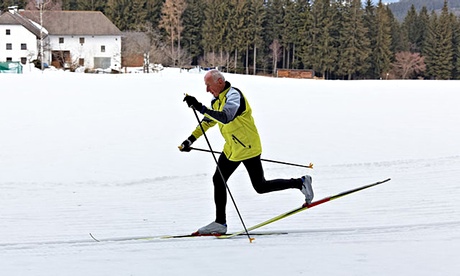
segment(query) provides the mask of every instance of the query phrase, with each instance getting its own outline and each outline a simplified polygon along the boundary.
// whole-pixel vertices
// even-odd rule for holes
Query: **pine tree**
[[[188,50],[192,57],[192,65],[198,65],[198,59],[203,53],[201,45],[202,38],[202,34],[201,30],[203,25],[204,11],[203,0],[187,0],[187,7],[184,12],[183,17],[184,30],[183,35],[183,45],[188,48]]]
[[[454,44],[453,53],[454,51],[453,60],[453,64],[454,68],[453,73],[453,79],[460,79],[460,18],[456,18],[455,16],[451,14],[451,19],[453,23],[452,25],[453,27],[453,46]]]
[[[297,29],[296,23],[298,20],[298,14],[296,13],[294,1],[286,0],[283,4],[285,13],[283,23],[282,38],[281,42],[285,50],[284,53],[285,57],[284,58],[284,63],[285,63],[283,67],[287,68],[291,68],[291,55],[295,44]]]
[[[219,23],[219,26],[217,30],[217,35],[216,40],[219,41],[217,48],[216,57],[218,61],[216,65],[222,67],[227,65],[229,59],[229,55],[227,51],[229,47],[226,45],[225,40],[228,34],[229,30],[228,25],[229,25],[230,3],[227,1],[222,1],[218,3],[219,5],[217,11],[217,16],[220,20],[216,23]]]
[[[283,4],[281,0],[267,0],[266,3],[266,11],[267,9],[265,20],[264,27],[265,25],[264,33],[264,37],[265,45],[270,45],[276,40],[281,43],[282,36],[284,23],[284,11]],[[282,66],[280,67],[285,68],[284,66],[285,62],[283,58],[280,58]],[[277,64],[277,69],[280,66]],[[284,52],[284,46],[282,50]],[[273,68],[275,72],[276,68]]]
[[[380,0],[377,6],[376,11],[376,19],[377,27],[375,35],[376,35],[376,43],[373,55],[374,70],[375,76],[381,78],[385,77],[389,72],[392,55],[391,49],[390,49],[392,41],[391,34],[391,23],[385,5],[384,6],[381,0]]]
[[[438,79],[452,79],[452,73],[454,68],[453,63],[453,40],[452,23],[451,16],[448,11],[447,0],[445,0],[443,9],[439,18],[439,22],[437,31],[439,44],[438,45],[438,61],[439,65],[438,70],[436,73]]]
[[[418,18],[416,26],[420,33],[419,32],[420,35],[416,43],[420,53],[423,53],[424,41],[426,40],[426,36],[427,36],[429,22],[430,20],[427,8],[423,7],[420,11],[418,17]]]
[[[394,53],[398,52],[403,51],[406,49],[407,45],[407,40],[406,36],[403,31],[401,25],[394,16],[390,8],[386,5],[385,7],[390,24],[391,47],[390,48],[390,49],[392,53],[391,58],[390,58],[392,62],[394,59]]]
[[[352,79],[353,75],[366,72],[366,60],[370,53],[370,49],[369,47],[370,43],[368,37],[365,36],[367,31],[364,26],[363,19],[364,12],[361,8],[360,0],[348,0],[343,4],[342,19],[342,23],[340,35],[340,48],[337,74],[346,76],[350,80]]]
[[[224,38],[225,42],[224,42],[228,48],[228,52],[233,54],[233,60],[232,65],[229,61],[228,67],[232,67],[235,72],[243,72],[238,69],[244,67],[238,64],[239,59],[242,55],[240,54],[246,49],[247,45],[248,27],[246,15],[248,11],[248,6],[249,2],[245,0],[230,0],[230,12],[228,16],[229,21],[228,24],[228,35]]]
[[[314,18],[311,9],[311,4],[309,0],[304,0],[302,5],[303,9],[299,13],[299,21],[302,23],[299,27],[299,36],[300,50],[299,54],[300,58],[303,68],[308,69],[313,69],[313,36],[314,36],[313,31],[313,22]]]
[[[62,0],[62,9],[65,10],[79,10],[78,7],[78,0]],[[104,1],[104,6],[107,1],[105,0]]]
[[[100,11],[104,12],[107,2],[107,0],[76,0],[76,9],[79,10],[99,11]]]
[[[145,19],[147,24],[153,26],[151,27],[156,28],[159,24],[161,17],[161,11],[163,4],[165,0],[146,0],[145,7],[146,12]]]
[[[449,13],[447,5],[447,1],[445,1],[440,17],[433,11],[430,17],[430,21],[426,43],[424,47],[424,54],[427,67],[427,76],[434,79],[451,79],[453,75],[454,65],[454,58],[453,35],[451,15]]]
[[[257,51],[258,47],[262,48],[262,41],[263,43],[262,34],[263,29],[262,25],[264,21],[265,13],[262,2],[258,0],[248,0],[247,27],[248,31],[247,36],[248,45],[247,50],[247,58],[249,55],[249,49],[252,48],[253,52],[253,74],[256,75],[257,63]],[[246,74],[248,74],[248,66],[248,61],[246,64]]]
[[[305,14],[310,7],[308,0],[298,0],[294,2],[294,20],[292,30],[293,28],[292,47],[292,58],[291,67],[295,69],[303,68],[301,59],[302,49],[304,30],[303,31],[304,25],[304,19]]]
[[[129,23],[130,19],[127,15],[131,14],[130,13],[130,8],[131,0],[108,0],[105,12],[106,16],[122,31],[129,30],[130,22]]]
[[[146,0],[132,0],[129,17],[131,18],[129,24],[129,29],[132,30],[143,30],[145,25],[147,22],[147,14],[148,12],[146,8]]]
[[[226,8],[228,4],[226,0],[205,0],[205,7],[204,11],[205,19],[203,25],[203,42],[204,54],[206,61],[206,66],[216,66],[220,65],[217,59],[216,52],[222,51],[223,39],[226,29],[226,25],[227,19],[225,16]],[[210,58],[206,58],[206,56],[210,56]]]
[[[425,76],[431,79],[434,79],[438,70],[437,66],[438,66],[437,60],[438,38],[437,39],[438,19],[437,14],[433,11],[429,18],[429,22],[426,35],[426,38],[424,42],[423,49],[422,53],[425,58],[426,67],[426,71]]]
[[[417,12],[414,5],[411,5],[411,7],[403,21],[402,28],[403,30],[408,43],[408,44],[404,50],[409,51],[413,53],[416,52],[420,52],[420,45],[418,45],[419,41],[420,41],[421,31],[418,27],[418,23],[419,21]]]
[[[230,62],[230,53],[233,52],[234,47],[232,39],[235,35],[233,32],[235,28],[234,26],[235,22],[233,20],[236,16],[238,3],[234,1],[229,1],[222,7],[226,7],[222,11],[221,15],[224,19],[225,23],[224,24],[224,28],[222,34],[222,40],[220,50],[220,57],[219,59],[223,61],[221,65],[228,69]]]
[[[312,10],[314,17],[313,31],[314,31],[313,45],[314,51],[313,62],[314,70],[320,72],[324,78],[328,79],[328,73],[332,73],[336,68],[338,36],[338,30],[337,26],[338,22],[337,17],[337,3],[329,0],[316,0],[312,6]]]
[[[373,79],[378,77],[375,72],[375,53],[374,49],[376,49],[377,41],[376,37],[377,29],[377,21],[375,11],[376,8],[373,4],[372,0],[367,0],[365,5],[364,14],[364,26],[367,30],[366,36],[368,37],[370,45],[371,52],[366,61],[368,70],[365,75],[368,79],[369,78]]]

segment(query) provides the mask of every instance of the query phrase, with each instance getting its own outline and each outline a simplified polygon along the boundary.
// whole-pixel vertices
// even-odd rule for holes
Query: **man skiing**
[[[218,124],[225,143],[223,151],[219,158],[216,170],[213,176],[214,192],[214,200],[216,208],[215,221],[197,230],[196,235],[219,234],[227,233],[226,214],[226,207],[227,199],[226,182],[241,163],[245,166],[255,191],[260,194],[292,188],[299,189],[305,196],[306,203],[310,204],[314,195],[311,184],[312,180],[311,176],[306,175],[299,178],[266,180],[261,161],[262,148],[260,138],[252,114],[252,110],[247,100],[239,89],[232,86],[219,70],[211,70],[203,76],[207,91],[212,94],[211,108],[207,108],[194,97],[186,95],[184,99],[188,106],[205,115],[200,124],[184,142],[178,147],[181,152],[190,152],[192,144],[210,128]]]

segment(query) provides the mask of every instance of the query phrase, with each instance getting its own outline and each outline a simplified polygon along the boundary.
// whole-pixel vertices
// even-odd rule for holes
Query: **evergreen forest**
[[[317,78],[350,80],[357,79],[460,79],[460,18],[454,13],[458,10],[451,4],[460,0],[403,0],[386,6],[382,1],[340,0],[2,0],[0,8],[3,12],[12,4],[24,9],[36,9],[37,1],[42,1],[48,10],[79,10],[102,11],[123,33],[123,59],[138,55],[144,58],[145,62],[187,68],[191,66],[218,67],[223,71],[250,74],[275,75],[278,69],[298,69],[313,70]],[[405,10],[405,15],[398,20],[392,10],[393,6],[411,3]]]

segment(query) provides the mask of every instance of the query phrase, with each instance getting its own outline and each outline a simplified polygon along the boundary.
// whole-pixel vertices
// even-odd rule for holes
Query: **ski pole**
[[[232,201],[238,215],[248,238],[251,244],[254,239],[255,238],[251,238],[238,208],[235,201],[233,196],[228,186],[226,181],[220,168],[217,160],[215,156],[210,143],[203,127],[200,120],[194,107],[192,105],[192,109],[198,122],[209,148],[209,152],[211,152],[217,167],[217,169],[223,181]]]
[[[286,165],[301,167],[306,168],[313,169],[313,163],[308,164],[310,165],[306,165],[291,163],[287,162],[279,161],[274,160],[266,159],[261,158],[261,161],[269,162],[274,163]],[[200,151],[205,152],[210,152],[218,154],[221,154],[221,152],[216,151],[212,151],[205,149],[191,147],[192,150]]]

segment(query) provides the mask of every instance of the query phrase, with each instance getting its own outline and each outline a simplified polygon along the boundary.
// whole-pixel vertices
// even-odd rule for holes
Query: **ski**
[[[287,212],[274,217],[263,222],[248,228],[235,233],[226,235],[216,236],[216,238],[223,239],[231,238],[240,235],[244,235],[248,232],[262,227],[277,221],[288,217],[303,211],[319,205],[345,196],[377,185],[382,184],[391,180],[389,177],[388,179],[370,184],[363,186],[350,190],[331,196],[315,201],[309,204],[304,203],[303,205],[299,207]]]
[[[91,233],[89,233],[90,236],[94,241],[99,242],[110,242],[131,241],[143,241],[158,240],[162,239],[183,238],[194,237],[198,237],[200,236],[188,235],[173,235],[153,236],[138,236],[120,237],[102,238],[104,239],[97,238]]]
[[[153,240],[174,239],[190,238],[211,237],[224,237],[230,235],[235,236],[239,236],[234,234],[236,233],[224,234],[212,234],[198,235],[194,234],[176,235],[149,236],[143,236],[121,237],[117,237],[100,239],[95,237],[92,233],[89,233],[90,237],[97,242],[111,242],[134,241],[149,241]],[[269,235],[282,235],[289,234],[286,232],[258,232],[254,233],[250,234],[256,236]],[[239,235],[242,236],[246,234],[244,233]]]
[[[188,235],[183,235],[163,236],[160,238],[165,239],[185,238],[202,237],[209,237],[224,238],[228,236],[243,236],[246,234],[244,233],[239,233],[241,234],[236,233],[222,234],[199,234],[193,233]],[[282,235],[289,234],[286,232],[258,232],[254,233],[250,234],[256,236],[275,235]]]

